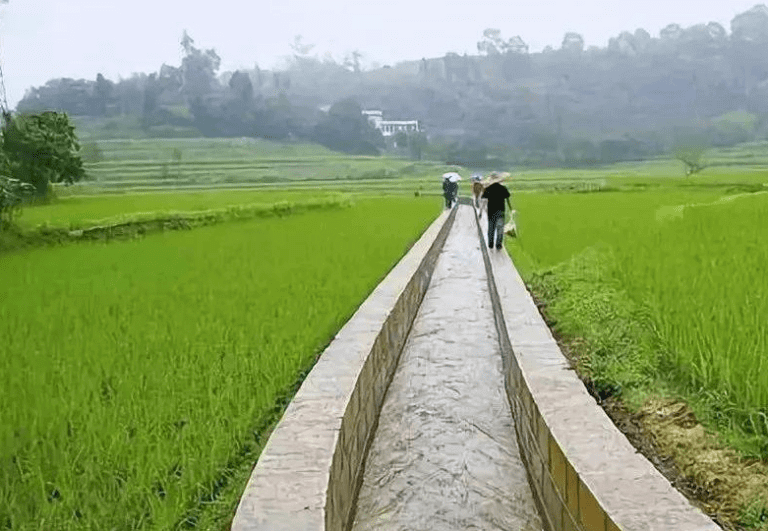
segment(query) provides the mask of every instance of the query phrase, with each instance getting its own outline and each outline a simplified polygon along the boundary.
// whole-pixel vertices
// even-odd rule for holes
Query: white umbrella
[[[460,180],[462,180],[462,178],[458,173],[454,172],[447,172],[442,175],[442,179],[447,179],[452,182],[456,182]]]

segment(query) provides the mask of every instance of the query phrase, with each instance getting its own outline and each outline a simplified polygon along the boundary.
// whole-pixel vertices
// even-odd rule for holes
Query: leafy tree
[[[73,127],[70,123],[67,114],[50,111],[41,113],[11,116],[8,112],[4,116],[4,123],[2,129],[2,149],[7,157],[11,176],[19,181],[33,185],[38,196],[46,196],[50,182],[61,182],[72,183],[81,179],[85,176],[82,160],[78,153],[80,146]]]
[[[44,86],[30,89],[17,105],[18,112],[36,112],[48,110],[56,110],[76,115],[94,115],[99,113],[93,95],[94,81],[80,79],[76,80],[68,78],[50,79]]]
[[[700,131],[684,130],[677,132],[672,148],[672,152],[675,158],[679,160],[684,164],[686,177],[692,175],[701,171],[708,166],[703,159],[707,144],[705,134]]]
[[[107,115],[107,108],[112,99],[112,97],[114,90],[114,84],[108,80],[100,73],[98,72],[94,89],[94,97],[95,109],[98,114],[103,115]]]
[[[483,39],[477,43],[477,48],[480,53],[489,56],[511,53],[523,54],[528,53],[529,46],[519,36],[515,36],[506,41],[501,36],[501,30],[494,28],[486,28],[483,33]]]
[[[181,71],[182,82],[181,91],[189,102],[209,95],[218,85],[216,74],[220,66],[221,60],[214,49],[200,50],[194,46],[194,40],[184,31],[181,42],[182,49],[184,53],[182,60]]]
[[[333,103],[327,114],[315,127],[312,135],[315,141],[331,149],[354,154],[371,155],[377,155],[384,142],[380,132],[373,127],[362,113],[359,103],[352,97]]]
[[[731,20],[731,26],[732,38],[736,41],[743,41],[757,43],[764,43],[768,42],[768,8],[764,4],[760,4],[745,12],[737,15]]]
[[[579,34],[574,32],[567,32],[564,36],[561,47],[562,50],[566,52],[579,54],[583,52],[584,48],[584,41],[583,37]]]
[[[659,35],[662,40],[671,41],[675,41],[681,37],[683,33],[682,27],[679,24],[673,23],[668,25],[661,29]]]
[[[119,104],[120,114],[129,114],[142,116],[144,108],[144,86],[146,82],[146,74],[133,74],[130,78],[122,80],[116,85],[117,100]]]
[[[302,35],[296,35],[294,38],[294,42],[290,46],[294,53],[294,57],[297,59],[308,56],[311,51],[315,46],[312,44],[304,43]]]
[[[247,73],[238,71],[234,72],[228,84],[235,98],[247,104],[252,103],[254,94],[253,86],[250,77]]]
[[[345,56],[343,66],[348,69],[355,73],[360,73],[361,69],[361,59],[363,55],[360,51],[356,49],[349,54]]]
[[[142,109],[142,124],[147,127],[155,124],[153,119],[154,115],[158,108],[158,98],[161,90],[155,73],[151,73],[147,78],[144,85],[144,93]]]

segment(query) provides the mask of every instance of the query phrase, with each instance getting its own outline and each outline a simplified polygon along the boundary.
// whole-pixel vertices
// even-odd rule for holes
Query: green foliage
[[[647,312],[633,302],[614,277],[612,269],[617,266],[610,248],[595,245],[554,268],[533,274],[528,281],[533,292],[547,302],[544,311],[557,333],[568,338],[580,338],[583,343],[573,345],[571,354],[575,356],[582,376],[586,378],[593,391],[602,398],[632,393],[646,388],[658,379],[660,363],[652,322]]]
[[[337,102],[332,105],[328,113],[315,127],[313,133],[313,139],[319,143],[331,149],[351,154],[368,155],[377,155],[380,148],[384,146],[383,138],[380,132],[370,125],[366,117],[362,115],[359,103],[351,97]]]
[[[727,146],[754,140],[758,125],[758,117],[755,115],[742,110],[726,112],[712,120],[712,141],[714,145]]]
[[[768,531],[768,499],[758,499],[760,500],[755,500],[747,507],[742,510],[742,514],[739,523],[745,526],[745,528],[756,531]]]
[[[518,194],[515,199],[522,237],[518,243],[536,266],[535,270],[556,266],[549,275],[545,274],[534,283],[546,287],[553,274],[556,278],[554,296],[553,308],[558,310],[556,327],[578,337],[598,330],[596,356],[589,367],[597,377],[626,389],[643,381],[594,362],[595,358],[609,360],[628,345],[634,348],[647,342],[641,332],[633,333],[631,323],[649,323],[658,360],[657,377],[698,404],[702,417],[732,437],[737,447],[753,455],[768,456],[768,386],[764,377],[765,348],[768,329],[762,316],[768,315],[768,288],[764,280],[764,264],[768,259],[762,228],[768,223],[765,193],[750,193],[721,197],[731,185],[726,181],[715,189],[712,184],[697,190],[687,181],[688,192],[657,186],[646,191],[587,194]],[[636,369],[652,358],[644,356],[635,359],[622,355]],[[606,350],[600,346],[616,332],[614,346]],[[600,314],[620,318],[624,324],[601,320]],[[630,302],[639,312],[629,311]]]
[[[706,168],[706,164],[703,162],[703,158],[706,148],[700,144],[680,144],[674,147],[673,151],[675,158],[679,160],[684,164],[686,177],[690,176],[699,172]]]
[[[19,211],[25,198],[31,197],[35,191],[33,186],[15,179],[6,177],[5,175],[0,174],[0,229],[5,228],[13,222],[14,214]]]
[[[62,531],[88,529],[178,529],[216,502],[220,486],[231,479],[233,469],[254,458],[265,437],[264,432],[318,353],[440,210],[435,202],[411,198],[360,200],[354,208],[227,224],[187,231],[153,235],[137,241],[43,249],[3,256],[3,272],[17,281],[0,285],[0,337],[4,350],[0,362],[0,442],[0,523],[15,530],[54,529]]]
[[[80,150],[80,154],[81,158],[84,163],[91,163],[100,162],[104,160],[104,156],[103,152],[96,141],[92,142],[84,142]]]
[[[70,184],[83,178],[85,174],[82,160],[78,152],[80,147],[74,128],[66,114],[50,111],[42,113],[12,116],[8,113],[5,117],[2,132],[2,149],[8,158],[11,174],[15,178],[34,186],[38,196],[46,196],[49,183],[65,182]]]
[[[188,102],[192,102],[205,97],[213,91],[218,84],[216,76],[221,60],[214,49],[202,50],[194,46],[194,41],[185,30],[181,40],[182,49],[184,53],[180,69],[182,78],[181,90]]]

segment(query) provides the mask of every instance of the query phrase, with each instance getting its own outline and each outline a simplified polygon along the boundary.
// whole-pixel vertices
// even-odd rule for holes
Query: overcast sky
[[[222,71],[254,66],[271,68],[282,64],[296,35],[302,35],[303,42],[316,45],[312,53],[321,57],[329,52],[337,61],[354,49],[362,51],[364,64],[390,64],[403,60],[442,56],[447,52],[475,54],[484,28],[499,28],[504,39],[519,34],[534,53],[549,45],[558,48],[566,31],[575,31],[583,35],[586,45],[606,46],[608,39],[625,30],[645,29],[654,36],[670,22],[684,26],[717,21],[729,31],[732,18],[760,2],[752,0],[428,0],[218,0],[214,2],[197,2],[186,0],[138,0],[118,2],[111,0],[12,0],[0,4],[0,63],[4,71],[8,102],[13,108],[28,87],[42,85],[50,78],[65,77],[95,79],[98,72],[113,80],[138,72],[154,72],[163,64],[180,64],[180,38],[185,28],[200,48],[214,48],[222,59]]]

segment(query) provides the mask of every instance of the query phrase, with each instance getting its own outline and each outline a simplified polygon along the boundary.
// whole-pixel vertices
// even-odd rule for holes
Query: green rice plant
[[[263,420],[274,414],[278,398],[286,395],[343,323],[441,209],[435,199],[383,198],[358,200],[354,208],[217,225],[186,232],[163,233],[132,241],[87,244],[9,254],[0,258],[4,281],[0,289],[0,390],[0,527],[18,530],[173,529],[193,525],[197,512],[215,499],[233,462],[261,444]]]
[[[587,260],[589,249],[604,248],[610,252],[600,254],[606,262],[603,277],[609,280],[587,279],[597,293],[613,285],[647,315],[657,339],[658,378],[677,392],[695,399],[703,416],[733,434],[733,442],[747,453],[768,456],[768,381],[765,377],[768,328],[763,317],[768,314],[768,284],[764,280],[764,265],[768,259],[768,249],[762,232],[768,221],[768,194],[756,193],[723,197],[724,188],[694,189],[662,188],[639,192],[607,192],[596,194],[514,194],[522,236],[509,248],[524,267],[527,280],[536,281],[536,272],[555,267],[555,275],[564,276],[574,269],[556,266],[569,260]],[[581,323],[591,310],[585,304],[592,299],[589,287],[570,299],[574,306],[558,318],[558,327]]]
[[[719,202],[686,208],[681,216],[656,226],[642,238],[632,238],[632,247],[622,246],[620,274],[623,282],[633,296],[647,300],[655,307],[659,333],[669,349],[674,365],[692,388],[717,395],[719,403],[733,406],[730,418],[738,423],[741,430],[768,439],[768,381],[765,377],[768,328],[764,318],[768,313],[768,285],[765,281],[764,270],[768,255],[763,229],[768,221],[768,195],[752,194],[731,202]]]
[[[520,245],[539,267],[553,266],[594,245],[601,242],[612,246],[627,241],[628,235],[632,236],[655,224],[656,211],[665,206],[694,202],[708,202],[721,197],[721,191],[712,191],[664,189],[645,192],[622,192],[616,191],[586,194],[562,193],[536,193],[524,192],[514,193],[511,201],[517,210],[518,224],[521,228]]]
[[[180,191],[131,194],[84,196],[64,197],[53,203],[25,208],[18,220],[19,225],[26,230],[42,225],[49,227],[80,228],[104,223],[109,220],[142,213],[165,212],[194,212],[240,205],[271,204],[281,201],[301,202],[320,199],[332,196],[333,192],[325,193],[321,191],[313,192],[288,190],[210,190],[208,191]]]

